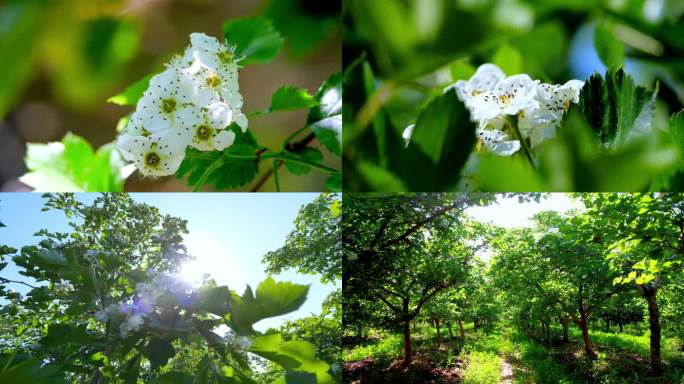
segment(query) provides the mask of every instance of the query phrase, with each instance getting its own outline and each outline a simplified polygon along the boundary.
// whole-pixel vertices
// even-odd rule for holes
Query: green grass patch
[[[463,380],[463,384],[495,384],[500,382],[500,373],[499,358],[496,354],[488,352],[481,352],[473,351],[468,354],[468,365]]]
[[[547,348],[536,343],[528,338],[522,333],[514,331],[511,337],[511,343],[514,350],[513,355],[522,363],[523,369],[519,369],[515,370],[516,383],[557,384],[567,384],[576,382],[570,376],[565,373],[562,366],[555,362],[550,352]]]
[[[361,346],[357,346],[352,349],[345,352],[344,359],[345,362],[352,361],[357,361],[366,358],[371,357],[375,359],[387,360],[387,361],[402,355],[403,341],[402,335],[396,334],[391,334],[383,337],[375,343]]]

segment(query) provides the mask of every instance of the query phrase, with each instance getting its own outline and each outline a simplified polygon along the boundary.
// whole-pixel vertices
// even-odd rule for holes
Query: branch
[[[378,296],[380,299],[382,301],[388,306],[395,312],[397,313],[401,313],[403,311],[393,305],[383,296],[379,294],[378,295]]]
[[[252,188],[250,192],[258,192],[268,180],[274,173],[275,169],[278,169],[282,167],[284,163],[283,161],[279,161],[278,166],[274,169],[273,167],[267,170],[267,171]],[[292,143],[288,143],[285,147],[285,149],[296,152],[302,149],[312,141],[315,137],[314,133],[312,132],[299,142]]]
[[[406,298],[397,292],[392,291],[384,287],[381,287],[379,288],[391,295],[396,296],[402,299]]]
[[[415,224],[406,230],[403,234],[398,237],[394,239],[381,244],[381,248],[389,247],[390,246],[406,240],[410,235],[414,233],[433,220],[442,215],[471,201],[468,197],[460,199],[449,205],[442,207],[419,222]]]
[[[413,316],[416,316],[419,312],[423,305],[432,297],[438,292],[451,286],[450,284],[443,284],[438,286],[435,290],[422,298],[413,312]]]
[[[6,278],[0,277],[0,283],[6,284],[7,283],[13,283],[22,284],[31,288],[37,288],[37,287],[32,285],[25,282],[12,280]]]

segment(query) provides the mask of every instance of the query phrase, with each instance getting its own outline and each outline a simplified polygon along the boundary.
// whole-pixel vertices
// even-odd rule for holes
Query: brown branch
[[[398,243],[406,240],[409,236],[417,231],[430,222],[438,217],[443,215],[450,211],[468,203],[471,199],[467,198],[460,199],[449,205],[442,207],[433,213],[429,215],[422,220],[412,226],[406,230],[403,234],[392,240],[386,242],[380,245],[381,248],[385,248]]]
[[[291,143],[286,144],[285,148],[290,151],[295,153],[305,148],[315,137],[314,133],[312,132],[299,142]],[[263,186],[271,177],[274,173],[273,168],[269,168],[267,171],[252,188],[250,192],[258,192]],[[280,160],[273,160],[275,161],[279,161],[278,168],[279,169],[284,165],[284,161]]]
[[[32,285],[25,282],[12,280],[6,278],[0,277],[0,283],[4,283],[2,284],[9,283],[13,283],[22,284],[29,287],[34,289],[38,287]]]

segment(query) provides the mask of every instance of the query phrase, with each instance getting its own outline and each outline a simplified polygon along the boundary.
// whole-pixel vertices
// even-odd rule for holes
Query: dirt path
[[[502,355],[500,359],[501,379],[500,384],[513,384],[514,382],[513,367],[509,361],[507,357]]]

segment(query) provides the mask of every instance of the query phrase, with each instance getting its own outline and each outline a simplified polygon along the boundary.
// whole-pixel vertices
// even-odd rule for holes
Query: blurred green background
[[[608,27],[626,56],[624,67],[637,83],[653,90],[656,81],[660,84],[654,120],[655,128],[665,131],[670,114],[681,110],[684,100],[684,2],[677,0],[346,0],[343,5],[343,65],[347,70],[360,60],[367,60],[372,74],[372,84],[365,84],[366,92],[345,93],[344,148],[345,190],[368,190],[391,187],[398,181],[385,171],[391,166],[382,162],[381,147],[385,146],[378,127],[396,132],[388,136],[398,137],[407,125],[414,123],[419,111],[447,85],[459,79],[468,79],[479,64],[490,62],[499,65],[507,75],[525,73],[544,82],[563,83],[571,79],[585,80],[594,72],[604,73],[606,69],[594,48],[594,32],[597,26]],[[345,90],[353,86],[345,83]],[[368,140],[369,134],[377,139]],[[368,69],[364,76],[370,78]]]
[[[107,98],[118,93],[130,84],[157,69],[175,53],[180,53],[189,42],[189,33],[202,32],[218,37],[222,36],[222,25],[227,19],[266,14],[286,40],[286,49],[275,62],[265,65],[251,65],[240,72],[240,88],[245,101],[244,111],[264,109],[269,105],[271,94],[282,85],[296,85],[315,93],[321,83],[333,73],[341,70],[339,18],[342,1],[278,0],[11,0],[0,2],[0,191],[26,190],[16,179],[25,172],[25,142],[59,141],[68,130],[81,135],[96,148],[115,139],[117,121],[132,109],[105,103]],[[251,119],[250,127],[263,145],[274,148],[291,133],[305,124],[306,112],[292,112]],[[126,182],[126,191],[171,191],[188,189],[184,181],[171,177],[154,180],[141,178],[137,173]],[[283,172],[280,181],[282,190],[321,190],[326,174],[312,172],[303,178]],[[259,177],[240,190],[252,190],[271,164],[263,164]],[[328,157],[323,162],[339,168],[340,158]],[[269,180],[261,187],[262,191],[274,190],[273,180]]]

